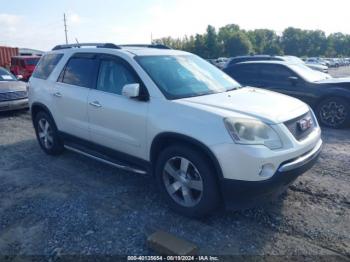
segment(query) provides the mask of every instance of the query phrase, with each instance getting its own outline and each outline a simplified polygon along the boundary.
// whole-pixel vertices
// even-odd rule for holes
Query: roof
[[[291,61],[287,61],[271,60],[260,60],[256,61],[247,61],[239,63],[238,63],[235,65],[242,64],[272,64],[289,65],[293,65],[298,63],[296,63]]]
[[[171,49],[165,46],[161,45],[116,45],[109,43],[82,43],[80,44],[61,45],[55,46],[52,50],[52,52],[56,53],[62,53],[60,52],[69,53],[83,52],[96,53],[107,53],[111,54],[116,53],[123,53],[128,55],[139,56],[144,56],[167,55],[179,55],[188,54],[187,52]]]
[[[171,49],[166,49],[150,48],[144,47],[126,46],[122,46],[122,47],[118,49],[114,48],[100,48],[102,47],[96,48],[91,47],[75,48],[71,48],[54,50],[49,52],[50,53],[75,53],[80,52],[93,53],[118,54],[123,53],[129,56],[147,56],[170,55],[181,55],[188,54],[188,53],[183,51]]]
[[[233,59],[249,58],[255,58],[253,57],[260,58],[274,57],[276,56],[261,54],[257,55],[246,55],[231,57],[230,59],[234,60]]]
[[[137,47],[125,46],[120,50],[124,50],[137,56],[145,56],[164,55],[175,55],[188,54],[188,53],[183,51],[171,49],[159,49],[155,48]]]

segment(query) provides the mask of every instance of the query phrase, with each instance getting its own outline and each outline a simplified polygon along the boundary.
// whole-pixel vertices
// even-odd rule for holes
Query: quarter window
[[[122,94],[122,90],[125,85],[128,84],[138,83],[139,82],[132,71],[123,63],[113,60],[102,60],[100,66],[99,75],[97,83],[97,90],[120,95]]]
[[[33,74],[33,77],[42,79],[46,80],[50,75],[56,66],[63,56],[63,54],[47,54],[40,58],[38,65],[37,65]]]

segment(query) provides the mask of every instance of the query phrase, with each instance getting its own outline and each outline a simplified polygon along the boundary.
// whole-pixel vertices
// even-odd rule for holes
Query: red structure
[[[11,61],[11,57],[16,56],[20,53],[19,52],[18,48],[14,48],[10,47],[0,46],[0,67],[4,67],[8,69],[10,69]]]

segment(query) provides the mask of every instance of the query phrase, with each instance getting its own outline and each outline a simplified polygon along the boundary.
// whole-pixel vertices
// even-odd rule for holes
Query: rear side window
[[[258,77],[258,69],[256,65],[254,64],[238,64],[230,68],[229,74],[239,81],[245,80]]]
[[[97,62],[95,58],[76,57],[72,57],[68,62],[66,66],[59,79],[59,81],[67,84],[79,86],[84,87],[91,88],[95,79]]]
[[[33,77],[42,79],[46,80],[50,75],[56,66],[63,56],[63,54],[46,54],[48,55],[44,55],[40,60],[33,74]]]

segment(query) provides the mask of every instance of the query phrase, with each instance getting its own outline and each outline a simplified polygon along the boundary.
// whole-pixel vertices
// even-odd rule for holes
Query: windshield
[[[293,65],[290,65],[290,68],[306,80],[310,82],[315,82],[327,79],[328,79],[331,77],[327,74],[325,74],[314,70],[310,68],[303,64],[297,64]]]
[[[25,59],[25,61],[26,65],[33,66],[37,65],[38,62],[40,58],[32,58],[28,59]]]
[[[17,80],[11,73],[4,69],[0,68],[0,81],[15,81]]]
[[[239,84],[223,72],[204,60],[194,55],[172,56],[141,56],[136,58],[141,66],[149,75],[168,99],[176,99],[224,92],[239,88]]]

